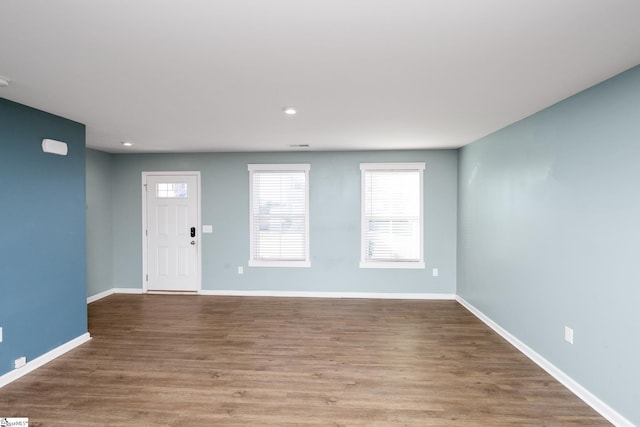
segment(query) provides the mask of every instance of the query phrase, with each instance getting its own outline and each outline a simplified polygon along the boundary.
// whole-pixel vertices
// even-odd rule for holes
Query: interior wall
[[[459,223],[458,294],[634,423],[640,424],[637,386],[640,382],[640,371],[637,367],[640,351],[637,329],[640,319],[637,302],[640,298],[640,200],[638,196],[640,147],[640,66],[631,70],[463,148],[459,157]],[[574,345],[564,341],[564,326],[574,329]]]
[[[0,233],[2,237],[0,248],[0,325],[3,329],[3,340],[0,344],[0,376],[14,369],[14,360],[23,356],[29,361],[87,332],[86,289],[85,176],[85,126],[81,124],[0,98],[0,180],[3,184],[2,205],[0,212]],[[61,156],[44,153],[40,145],[44,137],[68,143],[68,156]]]
[[[112,154],[86,149],[86,186],[87,224],[87,296],[93,296],[113,288],[113,241],[111,181],[113,176],[112,165]]]
[[[454,294],[456,283],[457,152],[453,150],[430,151],[260,153],[182,154],[132,154],[114,155],[113,183],[114,288],[142,288],[142,244],[141,171],[199,170],[202,178],[202,224],[212,224],[214,233],[202,235],[202,289],[208,290],[340,292],[401,293],[431,293]],[[424,232],[426,270],[375,269],[360,269],[360,162],[403,162],[425,161],[424,196],[425,223]],[[248,267],[249,249],[249,177],[247,167],[248,163],[310,163],[310,236],[311,268]],[[433,277],[430,270],[439,267],[439,277]],[[244,266],[244,275],[237,274],[237,266]]]

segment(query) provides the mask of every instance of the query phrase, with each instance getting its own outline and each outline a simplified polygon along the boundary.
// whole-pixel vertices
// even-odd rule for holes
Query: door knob
[[[196,241],[194,240],[192,240],[191,243],[191,245],[196,245]]]

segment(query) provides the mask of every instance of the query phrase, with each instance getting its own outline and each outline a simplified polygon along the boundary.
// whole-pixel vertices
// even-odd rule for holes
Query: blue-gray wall
[[[12,370],[15,359],[25,355],[29,361],[87,332],[86,291],[85,198],[85,126],[80,124],[0,98],[0,180],[2,191],[0,215],[0,324],[3,328],[4,339],[0,346],[0,376]],[[65,141],[69,148],[68,157],[42,153],[41,142],[44,137]]]
[[[87,149],[86,154],[86,193],[87,215],[87,296],[93,296],[113,288],[113,239],[111,181],[113,176],[112,167],[113,155],[98,151]]]
[[[640,298],[640,67],[631,70],[463,148],[459,158],[459,223],[458,294],[630,420],[640,426],[640,407],[638,399],[640,344],[638,302]],[[564,341],[565,324],[576,331],[573,346]]]
[[[455,293],[456,280],[457,150],[440,150],[436,151],[343,152],[180,154],[113,155],[112,205],[113,209],[113,282],[115,288],[142,288],[141,171],[201,170],[202,224],[213,224],[214,233],[202,235],[202,288],[206,290],[253,290],[326,292]],[[424,233],[426,270],[398,270],[360,269],[360,162],[397,162],[402,161],[426,161],[424,184],[425,229]],[[247,167],[248,163],[310,163],[310,234],[311,268],[249,268],[249,184]],[[431,267],[438,267],[440,275],[434,278],[431,274]],[[245,266],[244,275],[237,275],[237,266]]]

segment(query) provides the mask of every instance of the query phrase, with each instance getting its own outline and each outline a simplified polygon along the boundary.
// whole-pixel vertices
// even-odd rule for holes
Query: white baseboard
[[[411,299],[416,300],[455,300],[455,294],[416,293],[379,293],[357,292],[317,292],[295,291],[260,291],[256,290],[252,291],[242,290],[200,290],[199,295],[220,296],[249,296],[272,297],[289,297],[312,298],[349,298],[372,299],[402,299],[407,300]]]
[[[20,368],[11,371],[1,376],[0,377],[0,389],[6,385],[31,372],[69,351],[90,340],[91,338],[88,332],[84,334],[30,361]]]
[[[609,406],[604,402],[546,359],[499,325],[463,298],[458,295],[455,299],[462,305],[479,319],[501,336],[526,356],[566,387],[578,397],[616,426],[621,427],[634,427],[634,424]]]
[[[144,293],[142,289],[140,288],[114,288],[113,291],[117,294],[142,294]]]
[[[317,292],[297,291],[237,290],[200,290],[196,294],[208,296],[249,296],[272,297],[326,298],[345,298],[368,299],[393,299],[416,300],[456,300],[456,294],[422,293],[380,293],[358,292]],[[143,290],[139,288],[114,288],[86,298],[88,304],[113,294],[144,294]],[[161,292],[149,291],[150,294],[193,295],[193,292]]]
[[[150,290],[145,293],[152,295],[198,295],[198,292],[194,291],[152,291]]]
[[[144,293],[142,289],[136,288],[114,288],[107,290],[94,295],[87,298],[87,304],[94,302],[111,295],[116,294],[140,294]]]
[[[115,290],[114,288],[107,290],[91,296],[87,298],[87,304],[97,301],[110,295],[114,294]]]

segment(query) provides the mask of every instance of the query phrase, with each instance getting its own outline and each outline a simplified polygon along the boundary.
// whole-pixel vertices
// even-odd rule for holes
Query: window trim
[[[290,267],[307,268],[311,267],[310,255],[309,230],[310,217],[309,200],[309,178],[310,164],[301,164],[248,164],[249,178],[249,222],[250,254],[248,264],[251,267]],[[258,172],[301,172],[302,170],[305,174],[305,242],[305,249],[304,260],[258,260],[253,258],[255,251],[255,234],[253,208],[253,197],[254,193],[253,184],[253,173]]]
[[[425,162],[405,162],[401,163],[360,163],[361,177],[361,227],[360,246],[361,250],[359,268],[366,268],[395,269],[425,269],[424,252],[424,176]],[[366,195],[365,188],[365,172],[377,170],[382,171],[418,171],[420,176],[419,181],[419,205],[420,209],[419,216],[419,260],[415,261],[378,261],[365,259],[365,238],[366,234],[365,199]]]

